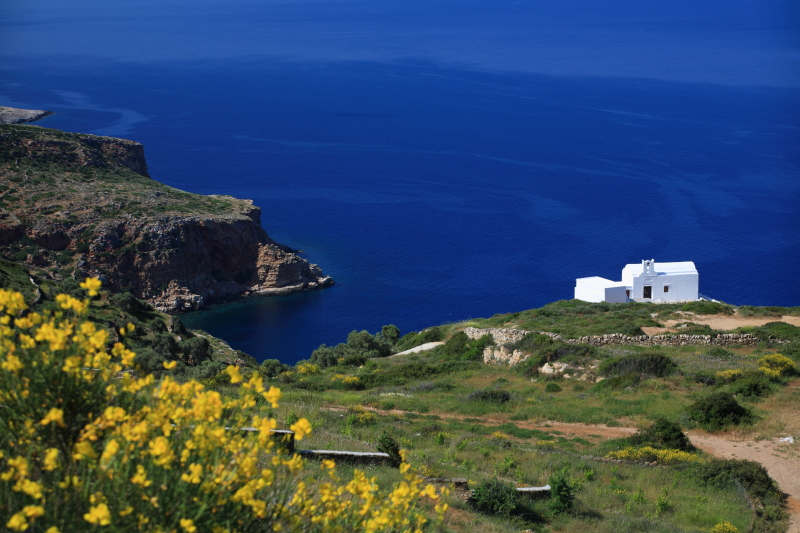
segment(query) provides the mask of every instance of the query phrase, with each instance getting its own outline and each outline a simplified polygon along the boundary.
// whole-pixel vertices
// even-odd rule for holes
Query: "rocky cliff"
[[[224,196],[205,196],[187,193],[150,179],[142,145],[132,141],[57,131],[30,126],[4,125],[0,127],[0,256],[37,267],[52,278],[99,275],[112,290],[129,291],[166,312],[193,310],[212,302],[250,294],[281,294],[331,285],[332,280],[289,248],[272,240],[261,226],[261,210],[250,201]]]

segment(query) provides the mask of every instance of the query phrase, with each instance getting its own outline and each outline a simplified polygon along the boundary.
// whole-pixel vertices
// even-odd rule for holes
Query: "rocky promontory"
[[[250,201],[226,196],[205,196],[180,191],[150,179],[142,145],[129,140],[70,133],[30,126],[0,125],[0,255],[9,260],[26,263],[52,278],[99,276],[110,290],[130,292],[165,312],[196,310],[207,304],[250,294],[284,294],[333,284],[317,265],[310,264],[293,250],[272,240],[261,226],[261,210]]]
[[[50,115],[55,114],[51,111],[41,110],[31,110],[0,106],[0,124],[19,124],[37,121]]]

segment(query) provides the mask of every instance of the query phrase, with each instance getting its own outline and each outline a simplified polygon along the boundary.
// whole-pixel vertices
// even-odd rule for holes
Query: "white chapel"
[[[614,281],[596,276],[576,279],[574,294],[575,299],[593,302],[624,303],[628,300],[659,302],[697,300],[699,296],[699,275],[693,262],[689,261],[682,262],[658,263],[652,260],[643,260],[641,264],[627,264],[622,270],[621,281]]]

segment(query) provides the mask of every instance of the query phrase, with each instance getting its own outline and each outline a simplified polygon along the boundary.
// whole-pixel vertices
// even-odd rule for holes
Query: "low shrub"
[[[562,390],[562,389],[558,384],[554,382],[549,382],[545,387],[545,392],[555,393],[563,391]]]
[[[735,526],[729,522],[724,521],[715,525],[710,531],[710,533],[740,533],[739,529]]]
[[[729,392],[734,395],[743,397],[747,399],[752,399],[766,397],[772,392],[772,386],[768,378],[763,374],[756,372],[749,372],[742,375],[732,383],[729,388]]]
[[[511,401],[512,397],[508,391],[500,390],[479,390],[471,392],[467,397],[467,401],[478,402],[482,402],[502,404]]]
[[[492,336],[487,334],[478,339],[470,340],[465,333],[462,331],[457,333],[452,337],[443,345],[437,349],[438,352],[444,354],[445,358],[450,360],[473,361],[478,361],[482,360],[483,351],[486,347],[495,344]]]
[[[683,432],[679,424],[662,417],[655,420],[649,427],[640,430],[635,434],[627,439],[632,446],[648,446],[660,449],[669,449],[687,452],[695,450],[689,439]]]
[[[800,342],[792,342],[781,347],[782,354],[796,361],[800,362]]]
[[[769,475],[766,469],[760,464],[753,461],[716,458],[700,464],[693,469],[693,476],[703,484],[723,489],[731,486],[735,480],[742,484],[752,496],[761,499],[771,497],[780,492],[775,482]]]
[[[743,377],[744,373],[741,369],[730,369],[718,372],[717,372],[715,377],[717,381],[724,383],[731,383]]]
[[[762,357],[758,362],[760,371],[768,377],[772,379],[778,379],[782,377],[792,375],[797,372],[797,368],[793,360],[780,354],[773,354]]]
[[[734,332],[743,333],[750,333],[763,340],[768,340],[772,338],[778,338],[797,342],[800,341],[800,327],[795,326],[781,321],[774,321],[758,327],[747,327],[737,328]]]
[[[265,359],[260,365],[258,370],[259,374],[263,377],[272,378],[277,376],[283,372],[287,371],[290,367],[282,363],[276,359]]]
[[[376,448],[378,452],[387,453],[389,456],[389,464],[394,468],[399,467],[402,462],[402,458],[399,445],[395,439],[393,438],[384,430],[380,435],[377,442]]]
[[[620,376],[617,376],[605,379],[594,386],[592,390],[599,391],[620,390],[637,386],[641,380],[641,374],[637,373],[631,373]]]
[[[651,375],[657,377],[665,377],[677,371],[679,366],[670,358],[660,354],[644,353],[642,354],[633,354],[621,357],[611,357],[603,361],[598,368],[598,372],[607,376],[619,376],[631,373],[637,373]]]
[[[687,411],[689,418],[708,431],[717,431],[732,425],[736,425],[753,420],[752,416],[746,408],[740,405],[730,393],[724,392],[718,392],[705,396],[688,407]]]
[[[692,462],[697,462],[701,460],[700,457],[692,453],[675,449],[659,449],[648,446],[638,448],[631,447],[609,453],[607,457],[618,459],[636,461],[642,460],[647,462],[656,461],[668,464]]]
[[[493,479],[480,483],[473,492],[473,498],[470,500],[475,508],[480,512],[491,515],[509,516],[514,510],[518,501],[518,493],[515,486],[511,483],[507,483],[497,479]]]
[[[733,353],[719,346],[715,346],[705,352],[704,356],[716,358],[721,358],[725,359],[730,358],[735,355]]]
[[[551,499],[548,505],[551,512],[556,515],[562,514],[571,511],[574,501],[574,497],[575,487],[571,480],[567,477],[567,469],[565,468],[554,473],[549,477],[548,482],[551,487]]]

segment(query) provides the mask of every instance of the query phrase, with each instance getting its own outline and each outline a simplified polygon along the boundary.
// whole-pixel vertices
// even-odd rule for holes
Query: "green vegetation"
[[[705,429],[711,431],[717,431],[727,427],[753,421],[753,415],[736,401],[732,394],[725,392],[715,392],[700,399],[688,407],[687,411],[689,418]]]
[[[794,377],[796,345],[779,345],[788,357],[776,356],[765,344],[758,348],[594,346],[556,341],[545,335],[529,335],[509,347],[530,355],[516,367],[483,365],[481,353],[494,342],[490,336],[470,340],[461,329],[482,324],[478,321],[440,326],[404,336],[392,325],[378,332],[354,331],[339,345],[321,348],[293,367],[272,359],[259,364],[204,332],[190,331],[178,319],[164,315],[129,294],[101,294],[88,309],[89,316],[110,331],[132,322],[134,328],[123,340],[137,355],[138,371],[183,381],[193,378],[228,399],[248,396],[222,369],[236,361],[245,375],[258,375],[285,392],[277,410],[257,398],[254,410],[275,418],[283,429],[306,417],[314,430],[302,444],[309,449],[381,450],[393,457],[392,466],[367,467],[382,491],[402,479],[397,467],[403,448],[416,473],[431,477],[463,477],[484,495],[468,504],[453,496],[446,499],[454,510],[447,523],[451,531],[585,530],[590,531],[707,531],[726,522],[743,531],[777,531],[786,520],[782,504],[758,470],[733,462],[717,461],[692,448],[681,426],[714,430],[756,420],[764,432],[769,414],[765,402],[790,402],[792,391],[783,386]],[[27,290],[26,297],[39,310],[56,308],[56,289],[79,296],[82,290],[70,279],[59,284],[34,276],[35,288],[19,265],[0,263],[0,280]],[[639,426],[637,434],[611,440],[591,434],[572,435],[556,422],[604,423],[610,426]],[[552,494],[540,499],[519,497],[513,485],[540,486],[550,482]],[[624,313],[640,314],[635,305],[628,310],[612,307],[594,314],[597,323],[613,324]],[[540,374],[541,365],[557,361],[568,363],[573,377]],[[428,352],[391,357],[402,349],[436,339],[445,343]],[[553,322],[553,329],[571,329],[575,315],[568,312]],[[357,467],[341,465],[337,470],[344,479],[352,476]],[[302,477],[311,487],[317,480],[313,466]],[[681,309],[658,306],[659,319]],[[642,463],[657,460],[667,468],[647,468]],[[604,457],[614,453],[624,462],[608,463]],[[751,510],[745,497],[757,500],[756,512]],[[652,305],[640,318],[651,319]]]
[[[482,513],[504,517],[508,517],[516,507],[518,499],[518,492],[513,484],[496,479],[492,479],[483,482],[479,486],[475,488],[472,501],[475,508]]]

